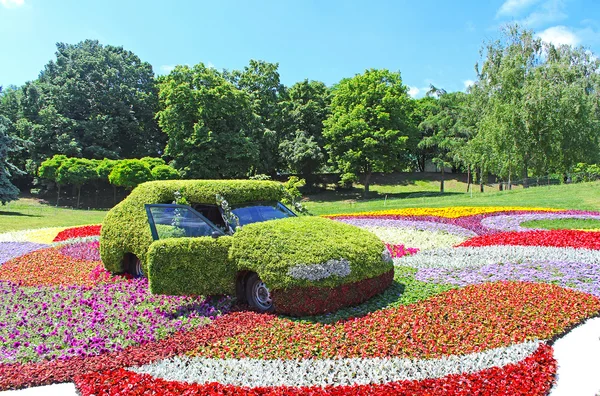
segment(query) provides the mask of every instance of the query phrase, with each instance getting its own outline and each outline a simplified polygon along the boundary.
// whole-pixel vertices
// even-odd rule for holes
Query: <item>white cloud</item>
[[[419,88],[411,86],[409,86],[409,89],[408,94],[413,98],[414,98],[422,91]]]
[[[24,0],[0,0],[0,3],[3,7],[8,8],[16,8],[24,5]]]
[[[468,79],[463,81],[464,89],[466,90],[475,83],[473,80]]]
[[[502,5],[497,12],[496,17],[504,16],[514,16],[519,14],[531,6],[539,2],[541,0],[506,0]]]
[[[555,45],[564,45],[577,46],[581,42],[581,38],[574,32],[565,26],[555,26],[546,29],[536,35],[544,41],[544,42],[551,43]]]
[[[565,19],[569,16],[563,11],[565,6],[564,0],[546,0],[541,6],[541,7],[533,12],[520,22],[524,25],[530,27],[534,27],[541,26],[557,22]]]

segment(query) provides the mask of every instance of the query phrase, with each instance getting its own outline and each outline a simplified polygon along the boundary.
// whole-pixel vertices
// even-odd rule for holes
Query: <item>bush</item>
[[[166,166],[166,162],[162,159],[160,158],[148,157],[144,157],[139,160],[143,162],[150,168],[150,171],[159,166]]]
[[[228,259],[228,254],[233,238],[229,236],[224,236],[217,239],[211,237],[167,239],[156,241],[150,245],[148,256],[149,286],[152,293],[174,295],[211,295],[220,294],[235,295],[235,283],[237,270],[235,264]],[[199,254],[199,252],[210,252],[211,254]]]
[[[152,180],[152,176],[150,168],[149,168],[144,161],[132,159],[133,160],[121,160],[115,165],[109,175],[109,182],[114,185],[124,187],[131,189],[142,183]]]
[[[142,260],[147,274],[146,257],[148,249],[153,241],[144,206],[146,204],[171,203],[175,198],[175,192],[179,191],[188,202],[216,204],[216,194],[220,194],[233,204],[256,201],[280,201],[283,195],[283,188],[280,183],[269,181],[224,180],[179,180],[177,181],[155,181],[142,184],[133,190],[129,196],[110,210],[104,220],[101,235],[100,251],[102,260],[107,270],[114,273],[120,273],[124,271],[123,260],[127,253],[132,253]]]
[[[154,180],[175,180],[180,178],[179,172],[170,166],[166,165],[158,165],[151,170],[152,176]]]
[[[372,233],[354,226],[323,218],[309,217],[298,217],[246,225],[234,235],[234,241],[231,251],[230,258],[236,261],[239,270],[246,270],[258,273],[261,278],[272,291],[292,289],[298,287],[335,287],[345,284],[379,276],[393,269],[392,261],[383,261],[382,254],[386,248],[381,240]],[[320,278],[314,274],[330,271],[334,275]],[[349,271],[339,270],[345,266],[340,263],[343,259],[348,266]]]

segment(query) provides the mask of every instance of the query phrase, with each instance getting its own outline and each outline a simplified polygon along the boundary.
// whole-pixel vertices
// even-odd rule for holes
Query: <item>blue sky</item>
[[[399,71],[414,96],[423,96],[430,83],[450,91],[463,90],[475,77],[474,66],[483,42],[498,37],[500,25],[510,22],[520,22],[548,41],[585,46],[596,54],[600,54],[600,0],[494,0],[490,1],[402,0],[372,0],[368,1],[318,0],[295,1],[287,0],[225,0],[221,1],[187,0],[160,1],[156,0],[0,0],[0,85],[20,84],[36,78],[43,67],[54,55],[56,42],[76,43],[87,38],[97,39],[104,44],[118,45],[134,52],[143,60],[152,64],[156,73],[165,74],[175,65],[203,62],[219,69],[240,69],[252,58],[279,63],[282,82],[289,85],[306,78],[322,81],[330,85],[370,68],[384,68]]]

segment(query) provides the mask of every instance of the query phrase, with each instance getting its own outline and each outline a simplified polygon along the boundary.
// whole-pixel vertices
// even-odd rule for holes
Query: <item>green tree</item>
[[[406,154],[406,143],[410,136],[416,132],[411,120],[412,102],[407,93],[407,87],[402,84],[400,73],[386,70],[371,69],[362,74],[342,81],[334,88],[330,116],[325,122],[323,134],[327,141],[327,146],[331,159],[342,173],[342,182],[356,180],[359,173],[364,173],[365,196],[369,191],[370,178],[373,172],[389,172],[402,166],[402,160]]]
[[[478,80],[471,90],[479,105],[480,117],[477,136],[473,139],[471,154],[479,156],[488,168],[501,177],[511,179],[516,173],[521,176],[526,188],[529,175],[540,176],[553,172],[566,172],[578,162],[588,160],[598,155],[598,73],[600,62],[582,48],[576,49],[566,46],[556,47],[550,44],[545,44],[531,32],[514,25],[506,28],[501,39],[487,45],[481,69],[477,68]]]
[[[8,135],[8,131],[11,123],[9,119],[0,115],[0,202],[4,205],[8,202],[18,199],[19,189],[11,183],[12,174],[19,171],[15,166],[8,161],[8,154],[16,149],[15,140]]]
[[[43,160],[57,153],[74,157],[97,158],[123,158],[157,154],[164,149],[165,138],[159,129],[154,116],[158,108],[158,93],[151,65],[140,60],[135,54],[120,47],[104,46],[93,40],[87,40],[74,45],[62,43],[57,44],[56,58],[47,64],[37,80],[25,84],[18,95],[10,95],[10,103],[18,102],[17,120],[13,121],[20,137],[34,143],[29,153],[30,169],[36,169]]]
[[[408,143],[409,150],[412,155],[412,161],[416,169],[421,172],[425,172],[426,163],[433,159],[433,148],[424,147],[418,145],[422,140],[433,135],[434,132],[429,123],[423,123],[427,118],[433,114],[433,112],[438,110],[438,106],[437,99],[431,95],[427,95],[419,99],[414,100],[413,123],[417,129],[417,134]]]
[[[57,190],[57,200],[56,205],[59,206],[61,186],[63,184],[59,182],[57,176],[58,170],[64,162],[68,160],[68,156],[60,154],[55,154],[54,156],[42,162],[39,167],[37,173],[40,178],[47,180],[56,184]]]
[[[130,190],[137,186],[137,185],[153,179],[150,169],[143,161],[135,159],[128,160],[121,160],[114,167],[109,175],[109,182],[114,185],[126,188]]]
[[[447,93],[445,90],[436,88],[432,85],[428,94],[436,95],[438,99],[436,99],[435,104],[431,109],[430,113],[422,122],[419,126],[420,130],[430,131],[431,134],[422,138],[418,145],[419,149],[431,149],[431,160],[441,171],[440,192],[444,193],[445,167],[456,167],[458,162],[456,157],[460,157],[460,151],[470,137],[470,132],[459,123],[466,100],[466,94],[461,92]]]
[[[81,189],[83,185],[94,181],[98,178],[97,169],[98,164],[95,162],[87,159],[79,158],[70,158],[62,162],[56,173],[56,180],[57,184],[67,184],[75,186],[77,189],[77,204],[76,208],[80,208],[80,203]]]
[[[250,60],[249,65],[240,71],[224,72],[224,77],[239,89],[247,93],[251,104],[252,110],[257,117],[257,127],[252,129],[254,133],[250,136],[260,147],[257,169],[252,173],[263,174],[274,174],[279,166],[278,147],[285,129],[286,121],[283,116],[281,102],[287,98],[286,88],[280,81],[280,76],[278,70],[278,63],[273,63],[257,60]]]
[[[175,180],[180,178],[179,173],[175,169],[170,166],[166,165],[158,165],[151,170],[152,176],[154,180]]]
[[[289,126],[279,145],[280,156],[285,167],[293,172],[301,174],[312,185],[312,174],[324,165],[326,158],[325,142],[323,135],[324,122],[329,114],[330,91],[322,82],[305,80],[293,85],[288,91],[288,99],[282,103]]]
[[[254,113],[248,94],[227,81],[218,70],[199,64],[192,68],[185,66],[177,66],[169,75],[164,77],[159,84],[162,109],[158,113],[159,124],[169,138],[165,154],[173,159],[173,167],[180,171],[184,178],[222,178],[243,177],[249,174],[258,167],[259,155],[259,146],[251,138],[260,126]]]
[[[166,163],[163,159],[159,158],[149,157],[144,157],[140,160],[145,163],[150,169],[151,170],[158,166],[162,166],[167,164]]]

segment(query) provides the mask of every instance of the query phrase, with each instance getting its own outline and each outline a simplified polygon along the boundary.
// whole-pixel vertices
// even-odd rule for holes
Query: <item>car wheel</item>
[[[260,312],[273,312],[274,307],[269,289],[267,287],[257,274],[251,274],[246,281],[246,298],[250,307]]]
[[[129,256],[129,264],[127,270],[127,272],[135,278],[142,278],[145,276],[143,270],[143,266],[141,260],[136,256],[132,254],[132,255]]]

